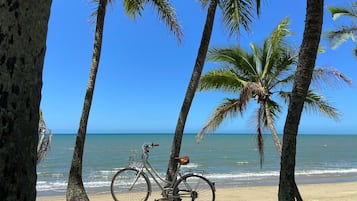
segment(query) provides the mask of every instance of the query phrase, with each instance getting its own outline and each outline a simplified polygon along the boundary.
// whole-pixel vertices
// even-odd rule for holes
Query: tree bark
[[[83,184],[82,173],[82,166],[85,141],[86,136],[87,124],[91,107],[94,92],[96,77],[98,69],[100,58],[102,43],[104,25],[105,17],[106,12],[107,0],[100,0],[99,2],[97,14],[96,28],[94,42],[92,61],[84,102],[80,123],[77,135],[69,176],[66,197],[67,201],[89,201],[88,197]]]
[[[185,125],[188,114],[195,94],[198,86],[199,80],[201,76],[207,53],[213,28],[214,21],[218,0],[211,0],[208,10],[205,24],[199,48],[194,67],[188,87],[185,96],[181,109],[176,127],[173,141],[171,151],[170,158],[167,171],[166,178],[169,182],[174,180],[173,176],[177,169],[177,162],[175,161],[175,157],[179,157],[181,146]]]
[[[24,1],[14,0],[9,0],[5,1],[0,1],[0,119],[0,200],[9,201],[36,201],[36,183],[37,177],[36,168],[38,135],[39,115],[39,108],[41,97],[42,79],[42,75],[44,60],[46,49],[46,41],[48,26],[48,22],[50,14],[51,0],[28,0]]]
[[[315,64],[317,52],[320,41],[323,19],[323,10],[324,0],[307,0],[307,11],[305,23],[305,28],[297,66],[297,70],[292,92],[292,96],[289,103],[288,112],[284,128],[283,144],[282,151],[280,176],[279,189],[278,198],[279,196],[279,201],[289,201],[295,200],[297,192],[296,193],[295,170],[296,146],[296,140],[298,132],[298,128],[303,107],[311,80]]]

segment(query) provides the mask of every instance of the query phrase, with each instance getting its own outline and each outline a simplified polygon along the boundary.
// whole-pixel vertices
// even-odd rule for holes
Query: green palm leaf
[[[356,44],[355,38],[356,40],[357,32],[357,28],[355,24],[355,23],[351,23],[351,25],[340,25],[340,27],[336,30],[332,30],[327,32],[325,36],[330,42],[333,49],[337,48],[339,45],[351,38]],[[332,14],[333,20],[335,20],[340,17],[343,16],[350,17],[354,22],[357,18],[357,9],[356,11],[357,2],[353,2],[351,6],[347,8],[339,7],[333,7],[331,6],[327,7],[331,14]],[[354,49],[355,55],[356,57],[357,55],[357,48]]]
[[[236,73],[229,69],[219,69],[217,70],[211,71],[207,73],[200,78],[200,82],[198,87],[198,91],[209,90],[220,90],[228,92],[236,92],[240,90],[246,83],[246,81],[239,77]]]
[[[238,113],[242,113],[244,109],[238,99],[227,99],[229,98],[225,99],[223,103],[222,103],[215,109],[214,113],[209,120],[199,132],[197,135],[197,139],[198,141],[202,140],[203,136],[206,132],[213,132],[219,127],[223,120],[227,118],[228,116],[232,118],[236,117]]]
[[[251,11],[253,7],[254,6],[252,1],[250,0],[222,0],[220,4],[221,7],[223,11],[223,22],[229,30],[229,35],[238,34],[240,31],[240,25],[241,27],[242,25],[245,30],[250,31],[249,26],[252,22],[253,16],[251,12]]]
[[[307,111],[319,112],[325,115],[330,118],[337,120],[339,119],[341,115],[338,110],[334,107],[328,102],[326,100],[322,95],[319,95],[315,93],[311,90],[309,90],[305,101],[304,109]]]

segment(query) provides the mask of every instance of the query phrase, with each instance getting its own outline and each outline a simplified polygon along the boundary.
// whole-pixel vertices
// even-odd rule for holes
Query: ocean
[[[206,135],[202,141],[197,143],[195,134],[184,134],[180,155],[186,155],[190,157],[190,164],[182,166],[181,170],[201,173],[215,183],[217,188],[268,185],[279,185],[280,160],[270,135],[264,135],[265,148],[264,162],[261,168],[254,134],[216,134]],[[114,174],[121,168],[128,166],[129,157],[141,150],[142,143],[156,143],[161,144],[150,151],[150,161],[154,168],[163,176],[165,175],[174,134],[87,134],[83,162],[83,180],[87,193],[109,193],[111,180]],[[357,181],[357,135],[306,135],[298,135],[297,142],[296,169],[296,180],[297,184],[334,182]],[[65,195],[68,177],[76,136],[75,134],[55,134],[52,138],[51,148],[46,157],[37,167],[37,196]]]

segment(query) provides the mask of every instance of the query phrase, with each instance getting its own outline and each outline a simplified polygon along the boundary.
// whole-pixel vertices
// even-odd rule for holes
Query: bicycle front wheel
[[[212,183],[206,178],[200,175],[195,174],[191,173],[193,174],[189,174],[185,175],[177,181],[175,185],[174,184],[173,194],[175,198],[180,198],[176,200],[189,201],[214,201],[215,199],[215,188],[213,183]]]
[[[136,169],[132,168],[125,168],[118,171],[114,176],[111,183],[111,192],[112,196],[115,201],[147,201],[151,190],[150,182],[148,178],[144,173],[140,172]]]

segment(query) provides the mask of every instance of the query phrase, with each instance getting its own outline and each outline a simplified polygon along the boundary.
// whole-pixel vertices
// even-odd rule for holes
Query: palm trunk
[[[315,64],[317,52],[320,40],[323,20],[323,10],[324,0],[307,0],[307,10],[304,34],[299,56],[296,75],[291,98],[289,103],[288,112],[284,128],[283,144],[281,162],[279,189],[279,201],[295,200],[296,196],[295,168],[296,146],[296,141],[301,114],[311,80]]]
[[[174,158],[179,156],[183,135],[185,125],[188,114],[196,91],[198,86],[199,80],[200,79],[207,53],[213,28],[214,21],[216,9],[217,8],[218,0],[211,0],[208,10],[205,24],[195,64],[188,87],[185,96],[181,109],[176,127],[175,133],[172,145],[171,153],[167,171],[166,178],[167,180],[172,181],[176,178],[172,178],[177,169],[177,164]]]
[[[36,201],[36,185],[37,175],[36,171],[38,131],[40,116],[39,108],[41,99],[42,75],[44,60],[46,49],[46,41],[48,26],[48,22],[50,14],[51,0],[33,0],[19,1],[9,0],[0,2],[0,113],[0,200],[5,201]]]
[[[279,153],[280,158],[282,154],[282,147],[281,142],[279,138],[276,130],[274,125],[272,121],[270,110],[269,110],[267,102],[265,102],[265,108],[267,120],[268,125],[272,134],[273,139],[278,153]],[[302,201],[302,198],[298,189],[297,185],[295,183],[294,189],[295,187],[295,193],[297,200],[298,201]]]
[[[269,111],[269,107],[268,104],[265,100],[264,106],[266,114],[267,122],[269,127],[272,134],[273,140],[275,144],[276,149],[279,154],[280,157],[281,155],[282,145],[274,125],[272,121],[270,109]]]
[[[93,52],[92,61],[84,102],[82,114],[78,131],[70,170],[66,195],[67,201],[90,201],[87,195],[83,185],[82,174],[82,166],[84,147],[86,135],[87,125],[93,97],[95,85],[96,77],[98,69],[100,58],[102,42],[104,23],[106,11],[107,0],[100,0],[99,2],[97,14],[96,29],[95,35]]]

